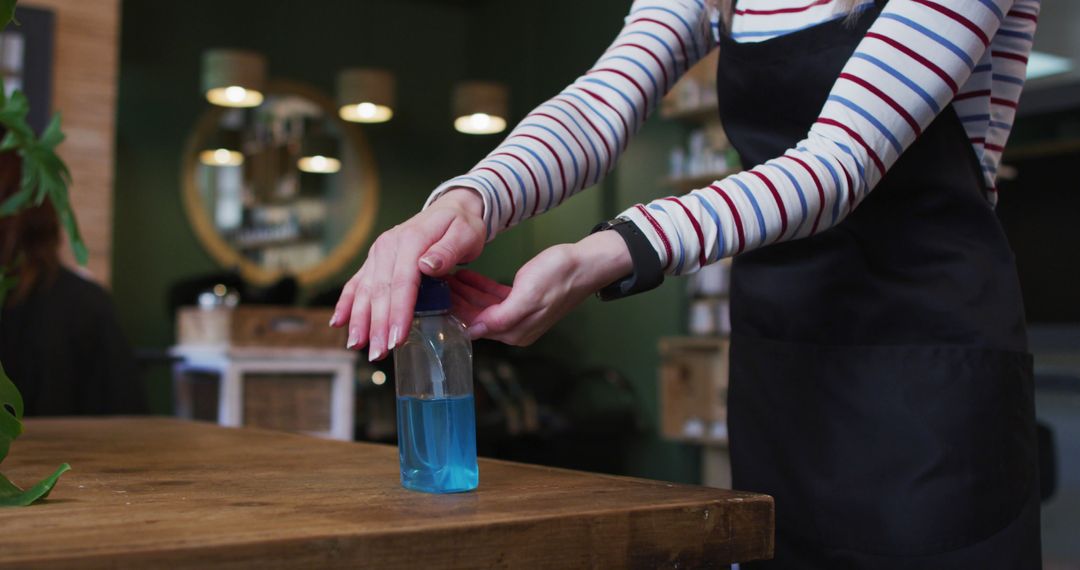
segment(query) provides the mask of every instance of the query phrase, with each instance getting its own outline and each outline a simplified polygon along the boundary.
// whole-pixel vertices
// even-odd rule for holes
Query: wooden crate
[[[243,425],[251,427],[256,427],[303,433],[329,432],[331,427],[332,374],[305,374],[249,373],[244,377],[243,404]]]
[[[669,337],[661,339],[659,346],[661,358],[659,390],[661,413],[661,432],[664,437],[682,441],[694,441],[706,443],[726,443],[726,419],[728,375],[729,341],[723,338],[702,337],[698,338]],[[722,427],[722,435],[716,432]]]
[[[233,309],[220,308],[216,309],[203,309],[196,307],[184,307],[177,310],[176,329],[177,344],[186,345],[228,346],[230,342],[230,329]]]
[[[271,347],[290,348],[344,348],[346,340],[346,330],[327,326],[332,313],[332,309],[265,306],[250,307],[203,309],[196,307],[180,308],[177,317],[177,344],[193,346]]]

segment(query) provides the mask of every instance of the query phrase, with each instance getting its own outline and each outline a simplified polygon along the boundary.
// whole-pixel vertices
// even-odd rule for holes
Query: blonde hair
[[[726,28],[730,29],[731,22],[734,11],[735,0],[706,0],[708,5],[719,11],[722,20]],[[856,12],[856,7],[860,0],[834,0],[833,3],[837,12],[847,12],[847,16],[849,20]]]

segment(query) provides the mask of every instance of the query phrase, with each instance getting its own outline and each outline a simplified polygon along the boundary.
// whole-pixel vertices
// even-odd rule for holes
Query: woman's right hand
[[[369,360],[379,360],[405,338],[411,325],[421,272],[431,276],[440,276],[448,273],[459,263],[473,260],[480,254],[485,243],[482,200],[478,192],[465,188],[457,188],[449,191],[415,216],[380,235],[373,244],[363,265],[345,285],[336,306],[330,325],[336,327],[348,326],[347,348],[358,349],[368,345]]]

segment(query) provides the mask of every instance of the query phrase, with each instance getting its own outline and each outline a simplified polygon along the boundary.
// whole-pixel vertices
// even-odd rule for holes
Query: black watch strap
[[[648,239],[631,220],[621,217],[596,225],[591,233],[608,230],[617,232],[627,245],[634,269],[631,274],[614,282],[600,290],[597,294],[600,299],[606,301],[622,298],[656,288],[663,282],[664,274],[657,254]]]

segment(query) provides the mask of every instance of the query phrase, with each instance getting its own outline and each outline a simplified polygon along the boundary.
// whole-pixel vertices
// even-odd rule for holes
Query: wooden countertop
[[[347,568],[580,567],[607,568],[695,568],[771,557],[773,545],[773,501],[767,496],[480,459],[480,489],[467,494],[429,495],[401,489],[396,447],[332,441],[261,430],[235,429],[162,418],[107,418],[103,419],[38,419],[26,421],[26,434],[16,441],[1,470],[19,485],[35,483],[65,461],[73,465],[46,502],[31,507],[0,509],[0,567],[35,568],[129,567],[212,568]]]

